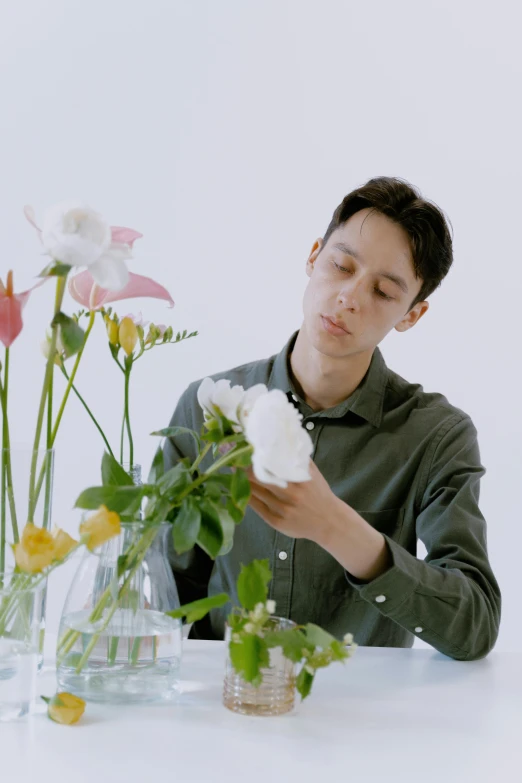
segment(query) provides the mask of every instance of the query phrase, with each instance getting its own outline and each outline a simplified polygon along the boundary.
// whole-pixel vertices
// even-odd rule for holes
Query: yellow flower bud
[[[69,554],[69,552],[77,546],[78,542],[69,535],[68,533],[61,529],[58,528],[53,531],[54,551],[54,555],[53,560],[57,561],[62,560]]]
[[[102,505],[95,514],[91,515],[88,519],[81,523],[79,529],[81,535],[90,535],[86,545],[91,552],[111,538],[119,534],[121,530],[120,519],[119,515],[115,512],[110,512],[106,506]]]
[[[52,536],[47,530],[40,528],[29,522],[24,528],[21,539],[13,548],[16,564],[23,571],[27,573],[38,573],[42,571],[51,564],[54,558],[55,548],[55,542]]]
[[[119,326],[119,343],[127,355],[130,356],[134,350],[135,347],[138,340],[138,333],[135,323],[129,318],[124,316]]]
[[[106,316],[105,321],[109,342],[113,345],[119,345],[119,329],[117,321],[113,320]]]
[[[65,725],[70,725],[76,723],[80,718],[84,712],[85,708],[85,701],[75,695],[65,692],[61,692],[49,699],[42,696],[48,705],[48,716],[55,722]]]

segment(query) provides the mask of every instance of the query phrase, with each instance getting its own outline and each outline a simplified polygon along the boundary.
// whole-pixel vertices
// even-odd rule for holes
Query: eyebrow
[[[352,257],[358,261],[364,266],[366,264],[359,253],[342,241],[333,245],[333,248],[339,250],[343,253]],[[384,272],[380,271],[378,275],[387,279],[399,286],[403,292],[408,293],[408,287],[406,281],[401,277],[392,273]]]

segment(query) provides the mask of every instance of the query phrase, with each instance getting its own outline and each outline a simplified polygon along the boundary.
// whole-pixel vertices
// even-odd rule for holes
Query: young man
[[[258,383],[283,390],[303,415],[303,423],[314,442],[311,480],[282,489],[257,482],[250,471],[252,497],[229,554],[213,561],[198,547],[181,557],[171,551],[171,560],[182,603],[225,591],[234,597],[239,567],[255,558],[269,558],[273,576],[269,596],[276,601],[276,613],[302,623],[315,622],[339,637],[351,631],[359,645],[412,647],[414,634],[445,654],[459,660],[473,660],[486,656],[497,640],[501,607],[501,593],[488,561],[485,521],[478,507],[480,477],[485,473],[480,461],[476,430],[469,416],[438,393],[428,393],[389,370],[377,346],[392,329],[407,332],[428,310],[427,298],[440,284],[452,264],[452,242],[443,214],[407,184],[394,178],[377,178],[349,194],[337,208],[324,237],[315,241],[305,267],[309,280],[303,302],[304,322],[278,355],[211,376],[215,380],[225,378],[246,388]],[[204,418],[196,399],[199,380],[190,384],[180,399],[171,423],[200,431]],[[191,628],[192,638],[223,638],[225,611],[217,610]],[[166,441],[165,454],[169,467],[184,455],[196,458],[191,438],[184,436]],[[428,552],[424,562],[416,558],[417,539],[422,540]]]

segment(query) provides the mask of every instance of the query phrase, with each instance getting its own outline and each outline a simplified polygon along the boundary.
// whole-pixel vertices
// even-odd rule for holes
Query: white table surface
[[[489,783],[522,783],[522,654],[493,652],[488,658],[475,662],[456,662],[430,649],[358,648],[353,659],[318,673],[311,696],[292,713],[281,717],[246,717],[229,712],[221,703],[225,649],[224,642],[185,641],[179,695],[175,704],[119,707],[89,703],[80,723],[70,727],[53,724],[42,711],[20,721],[0,725],[0,780],[19,783],[57,781],[104,783],[221,781],[247,783],[287,781],[374,781]],[[50,696],[55,690],[53,667],[47,667],[39,678],[40,692]]]

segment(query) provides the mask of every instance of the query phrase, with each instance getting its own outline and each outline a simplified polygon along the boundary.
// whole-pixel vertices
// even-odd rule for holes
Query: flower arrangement
[[[92,647],[106,629],[119,604],[126,594],[133,573],[138,569],[162,522],[171,522],[174,548],[180,555],[198,545],[213,559],[228,552],[232,548],[235,526],[242,521],[250,496],[250,483],[245,469],[251,466],[258,480],[284,487],[291,481],[309,481],[309,461],[312,450],[311,438],[301,425],[302,416],[279,389],[270,390],[262,383],[245,390],[242,386],[232,386],[226,378],[217,382],[205,377],[198,390],[198,400],[205,416],[201,433],[179,427],[170,427],[151,434],[166,437],[190,433],[197,445],[197,456],[193,463],[185,457],[165,473],[162,447],[158,447],[147,481],[140,486],[134,486],[131,478],[107,452],[102,459],[102,485],[85,489],[76,501],[78,507],[100,513],[118,513],[122,520],[131,521],[144,502],[142,535],[122,558],[118,568],[121,581],[116,591],[114,586],[102,596],[90,619],[97,626],[92,639]],[[304,663],[295,683],[302,699],[309,695],[316,669],[347,659],[356,648],[349,633],[342,642],[314,624],[273,632],[267,625],[276,608],[268,599],[267,586],[272,576],[267,561],[254,561],[242,570],[237,584],[241,607],[233,607],[228,619],[232,634],[229,648],[233,668],[249,683],[260,685],[271,647],[281,647],[285,656],[294,663]],[[220,594],[188,604],[168,613],[172,618],[184,618],[189,622],[202,618],[212,609],[230,603],[228,594]],[[58,643],[58,657],[65,655],[81,632],[69,630]],[[202,461],[211,450],[215,459],[205,471],[200,470]],[[77,673],[89,658],[87,654],[78,663]]]

